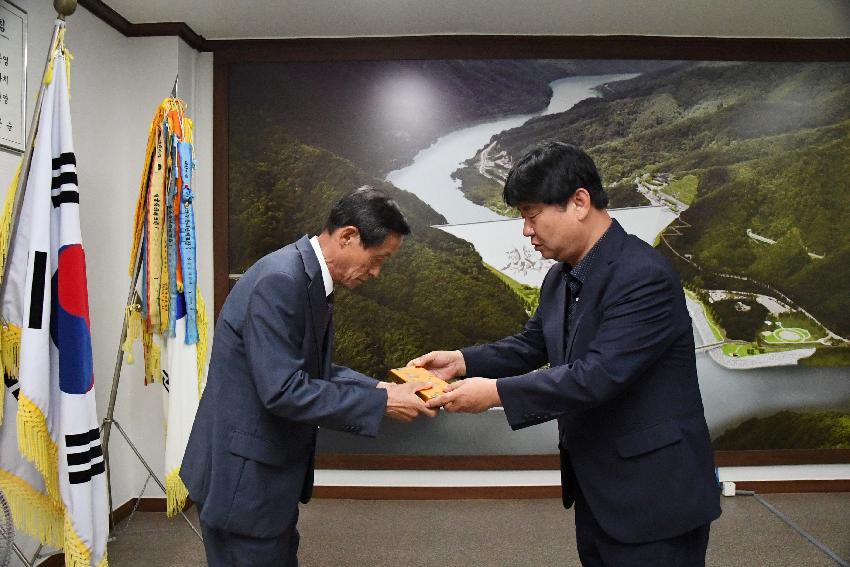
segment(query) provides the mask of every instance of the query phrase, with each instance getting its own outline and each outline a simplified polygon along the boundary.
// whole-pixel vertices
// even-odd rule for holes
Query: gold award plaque
[[[443,393],[447,383],[425,368],[411,367],[394,368],[389,371],[389,376],[392,381],[397,383],[420,382],[427,382],[433,385],[429,388],[416,392],[423,400],[427,401]]]

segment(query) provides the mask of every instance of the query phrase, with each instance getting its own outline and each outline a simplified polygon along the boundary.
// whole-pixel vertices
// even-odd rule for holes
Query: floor
[[[575,547],[572,511],[565,511],[558,500],[501,500],[379,501],[316,499],[301,508],[299,527],[301,533],[300,566],[366,566],[387,565],[432,566],[436,565],[563,566],[579,565]],[[707,562],[709,566],[810,567],[842,565],[782,521],[752,496],[722,498],[723,515],[712,526]],[[109,545],[109,562],[112,567],[193,566],[205,564],[202,544],[182,519],[167,519],[163,513],[138,513],[118,526]],[[763,494],[762,497],[846,563],[850,562],[850,493]],[[194,507],[188,516],[197,524]]]

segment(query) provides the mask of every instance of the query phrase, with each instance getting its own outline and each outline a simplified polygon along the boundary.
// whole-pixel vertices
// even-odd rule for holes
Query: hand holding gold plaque
[[[411,366],[392,369],[389,372],[389,377],[392,381],[397,383],[420,382],[427,382],[433,385],[429,388],[416,392],[418,396],[427,401],[442,394],[448,382],[446,382],[425,368]]]

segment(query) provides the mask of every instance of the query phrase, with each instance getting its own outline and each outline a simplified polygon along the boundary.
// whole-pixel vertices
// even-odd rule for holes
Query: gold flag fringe
[[[0,278],[4,269],[8,257],[11,253],[10,247],[11,225],[13,210],[17,189],[20,174],[23,163],[21,162],[18,166],[17,170],[7,190],[2,215],[0,218]]]
[[[64,529],[64,545],[65,567],[91,567],[92,562],[91,551],[77,533],[72,523],[70,514],[65,514]],[[107,558],[107,553],[104,549],[104,555],[97,567],[104,567],[108,565]]]
[[[198,386],[198,391],[199,399],[203,391],[206,360],[207,359],[208,345],[209,324],[205,301],[198,286],[196,296],[196,311],[198,334],[198,341],[196,346],[197,356]]]
[[[0,369],[3,373],[5,377],[17,378],[19,376],[20,354],[21,330],[20,328],[10,323],[5,323],[0,328]],[[2,425],[4,416],[5,384],[5,379],[0,382],[0,425]]]
[[[21,454],[33,463],[35,467],[42,475],[48,495],[57,502],[61,501],[58,483],[58,449],[49,432],[45,417],[40,408],[21,391],[19,391],[17,422],[18,443]]]
[[[179,466],[166,475],[167,515],[167,517],[173,517],[182,511],[188,498],[188,490],[179,475],[180,469]]]
[[[4,271],[7,259],[11,255],[10,244],[12,216],[19,178],[23,163],[22,160],[7,190],[2,213],[0,217],[0,280]],[[8,322],[2,321],[2,330],[0,330],[0,366],[7,377],[18,377],[19,358],[20,332],[18,328],[17,342],[9,343],[15,339],[15,333],[8,333],[7,329],[12,327]],[[5,380],[1,380],[0,385],[0,425],[3,421],[5,392]],[[2,298],[0,298],[0,306],[2,306]]]
[[[63,540],[62,520],[63,508],[45,494],[37,491],[29,483],[5,470],[0,469],[0,487],[10,506],[14,524],[17,528],[45,545],[61,549]]]
[[[7,323],[0,328],[0,356],[2,356],[2,369],[5,375],[17,378],[19,374],[20,356],[21,329],[17,326],[10,323]]]

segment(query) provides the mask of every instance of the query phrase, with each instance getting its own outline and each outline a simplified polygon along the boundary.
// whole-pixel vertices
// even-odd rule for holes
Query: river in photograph
[[[386,180],[396,186],[413,193],[445,217],[450,224],[497,220],[505,218],[489,209],[468,201],[459,189],[459,181],[452,178],[451,174],[459,168],[462,162],[472,157],[489,142],[493,135],[521,125],[532,117],[566,111],[581,100],[599,96],[595,88],[602,84],[632,78],[638,74],[620,74],[571,77],[552,82],[553,95],[547,108],[541,113],[516,115],[464,128],[441,137],[429,147],[419,152],[410,166],[388,173]]]
[[[522,124],[534,115],[520,115],[501,119],[461,129],[440,138],[430,147],[417,154],[411,166],[389,173],[387,179],[399,188],[412,192],[445,217],[449,224],[440,228],[472,243],[487,263],[518,281],[539,287],[548,266],[521,235],[521,220],[507,218],[467,200],[458,188],[459,182],[451,178],[451,173],[488,143],[493,135]],[[850,369],[800,366],[732,370],[715,363],[706,353],[698,353],[697,364],[707,420],[714,436],[750,417],[770,415],[782,410],[850,409]],[[552,82],[553,98],[544,114],[563,112],[585,98],[599,96],[594,87],[604,83],[630,78],[637,75],[576,76]],[[612,210],[611,214],[630,232],[651,243],[655,236],[676,217],[667,208],[654,206]],[[522,452],[521,448],[505,447],[505,453]]]

